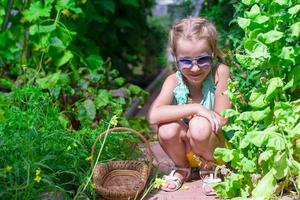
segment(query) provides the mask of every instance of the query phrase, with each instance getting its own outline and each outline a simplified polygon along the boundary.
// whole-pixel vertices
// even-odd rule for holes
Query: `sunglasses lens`
[[[202,57],[198,59],[197,58],[197,63],[199,66],[203,66],[210,65],[212,60],[210,56],[204,56],[206,57]]]
[[[179,60],[178,63],[179,67],[182,68],[190,68],[192,65],[192,60],[182,59],[184,60]]]

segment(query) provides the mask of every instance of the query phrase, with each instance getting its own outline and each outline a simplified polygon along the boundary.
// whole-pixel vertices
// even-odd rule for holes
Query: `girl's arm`
[[[178,85],[177,79],[175,74],[171,74],[165,81],[163,85],[160,93],[151,106],[148,115],[148,119],[150,124],[159,124],[173,121],[177,121],[182,118],[189,117],[195,115],[200,115],[207,118],[209,121],[213,122],[212,115],[214,114],[204,107],[199,104],[172,105],[173,99],[173,89]]]
[[[220,126],[224,126],[227,123],[228,119],[222,117],[221,114],[224,111],[231,108],[231,105],[229,97],[225,93],[225,92],[228,88],[228,81],[230,78],[230,72],[227,66],[223,64],[220,64],[216,70],[215,75],[216,84],[215,97],[215,115],[219,121],[220,122]]]

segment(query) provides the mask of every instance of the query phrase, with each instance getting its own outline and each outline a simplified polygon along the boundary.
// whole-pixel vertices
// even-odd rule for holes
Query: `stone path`
[[[202,181],[199,177],[199,176],[196,170],[192,175],[192,180],[183,184],[182,188],[174,192],[165,192],[161,190],[156,190],[147,195],[145,199],[148,200],[212,200],[219,199],[214,196],[207,196],[203,194],[201,190],[202,186]],[[172,162],[162,149],[160,145],[157,143],[152,143],[151,146],[152,151],[154,156],[154,160],[153,163],[156,168],[157,166],[158,171],[164,173],[162,174],[167,174],[171,171],[171,167],[174,166]]]

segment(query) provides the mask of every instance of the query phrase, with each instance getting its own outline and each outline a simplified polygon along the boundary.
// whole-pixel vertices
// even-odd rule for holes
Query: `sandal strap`
[[[174,183],[176,186],[174,189],[175,190],[179,189],[181,187],[182,183],[181,179],[178,177],[170,175],[164,175],[163,178],[165,181]]]
[[[174,176],[175,172],[178,171],[182,171],[187,172],[187,176],[186,174],[185,179],[189,177],[190,177],[191,172],[191,168],[186,168],[173,166],[172,169],[171,174],[170,172],[169,176]]]

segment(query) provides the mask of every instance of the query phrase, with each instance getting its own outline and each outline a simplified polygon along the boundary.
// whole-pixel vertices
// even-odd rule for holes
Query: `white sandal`
[[[216,193],[213,189],[213,186],[217,183],[221,182],[221,179],[216,177],[216,171],[208,171],[210,170],[204,171],[204,172],[200,170],[199,173],[202,180],[203,181],[202,186],[202,192],[207,196],[211,196],[216,195]],[[202,175],[205,175],[209,174],[210,175],[203,178]]]
[[[164,175],[163,178],[166,182],[167,183],[173,183],[175,184],[175,188],[173,188],[161,187],[161,190],[168,192],[172,192],[177,190],[182,186],[183,182],[184,181],[188,179],[191,173],[191,168],[187,168],[173,167],[172,170],[169,175]],[[175,172],[178,171],[184,171],[188,173],[182,181],[179,177],[175,176]]]

